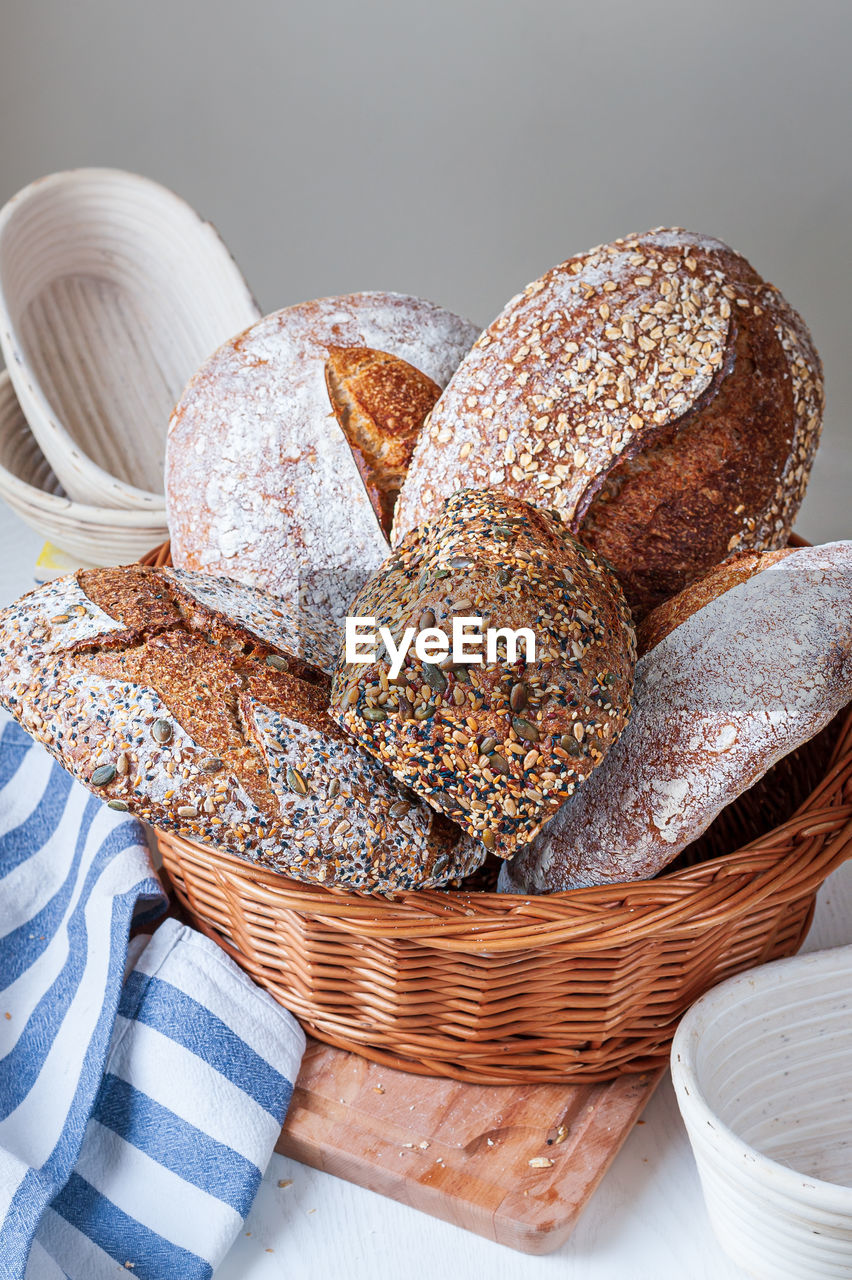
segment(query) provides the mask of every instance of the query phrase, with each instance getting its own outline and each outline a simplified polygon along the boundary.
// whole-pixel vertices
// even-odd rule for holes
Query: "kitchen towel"
[[[210,940],[173,920],[165,920],[150,939],[135,937],[128,957],[130,925],[162,916],[166,903],[140,824],[88,794],[13,722],[0,720],[0,1279],[5,1280],[92,1280],[131,1274],[142,1280],[198,1280],[212,1276],[247,1214],[286,1112],[304,1047],[304,1036],[294,1019],[257,986]]]

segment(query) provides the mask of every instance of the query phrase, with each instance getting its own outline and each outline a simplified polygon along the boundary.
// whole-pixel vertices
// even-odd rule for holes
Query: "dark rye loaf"
[[[804,493],[821,427],[823,394],[820,362],[802,318],[742,257],[720,242],[675,228],[630,236],[579,255],[553,268],[512,301],[481,336],[449,382],[416,446],[395,514],[394,541],[433,514],[454,489],[491,487],[557,510],[574,534],[612,563],[638,618],[737,550],[771,550],[786,543]]]
[[[349,741],[327,715],[329,646],[324,630],[277,599],[229,581],[187,572],[131,566],[80,572],[36,589],[0,614],[0,701],[73,775],[117,809],[300,880],[370,890],[390,890],[437,884],[476,868],[485,850],[403,789],[379,764]]]

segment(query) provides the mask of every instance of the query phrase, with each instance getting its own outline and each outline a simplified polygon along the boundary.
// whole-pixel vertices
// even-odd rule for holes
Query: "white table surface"
[[[709,1228],[696,1170],[667,1075],[617,1157],[568,1242],[553,1255],[529,1258],[372,1193],[274,1154],[244,1230],[216,1274],[216,1280],[314,1280],[318,1277],[351,1280],[429,1280],[449,1274],[456,1280],[581,1280],[740,1280],[744,1273],[726,1259]],[[836,440],[822,454],[797,528],[813,542],[852,536],[849,496],[849,450]],[[0,604],[12,599],[32,586],[33,565],[43,542],[0,503]],[[827,880],[820,894],[806,950],[852,943],[852,860]]]

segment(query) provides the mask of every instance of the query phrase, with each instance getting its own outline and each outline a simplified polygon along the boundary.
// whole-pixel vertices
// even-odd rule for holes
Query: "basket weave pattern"
[[[314,1037],[396,1068],[482,1083],[599,1081],[664,1064],[679,1016],[701,993],[733,973],[797,951],[811,923],[817,889],[852,852],[852,714],[851,710],[722,815],[716,832],[763,832],[733,852],[644,881],[528,898],[469,890],[412,892],[384,897],[300,884],[174,834],[157,832],[164,865],[179,899],[199,926],[304,1023]],[[793,815],[767,832],[764,828],[790,789],[791,762],[798,777],[823,779],[806,791]],[[146,563],[166,563],[167,547],[148,557]],[[705,851],[717,852],[711,827]]]

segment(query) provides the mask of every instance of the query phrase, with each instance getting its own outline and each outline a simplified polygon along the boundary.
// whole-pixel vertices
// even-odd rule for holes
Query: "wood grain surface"
[[[563,1243],[651,1095],[663,1072],[626,1076],[607,1084],[486,1086],[408,1075],[310,1040],[277,1151],[527,1254],[551,1252]]]

